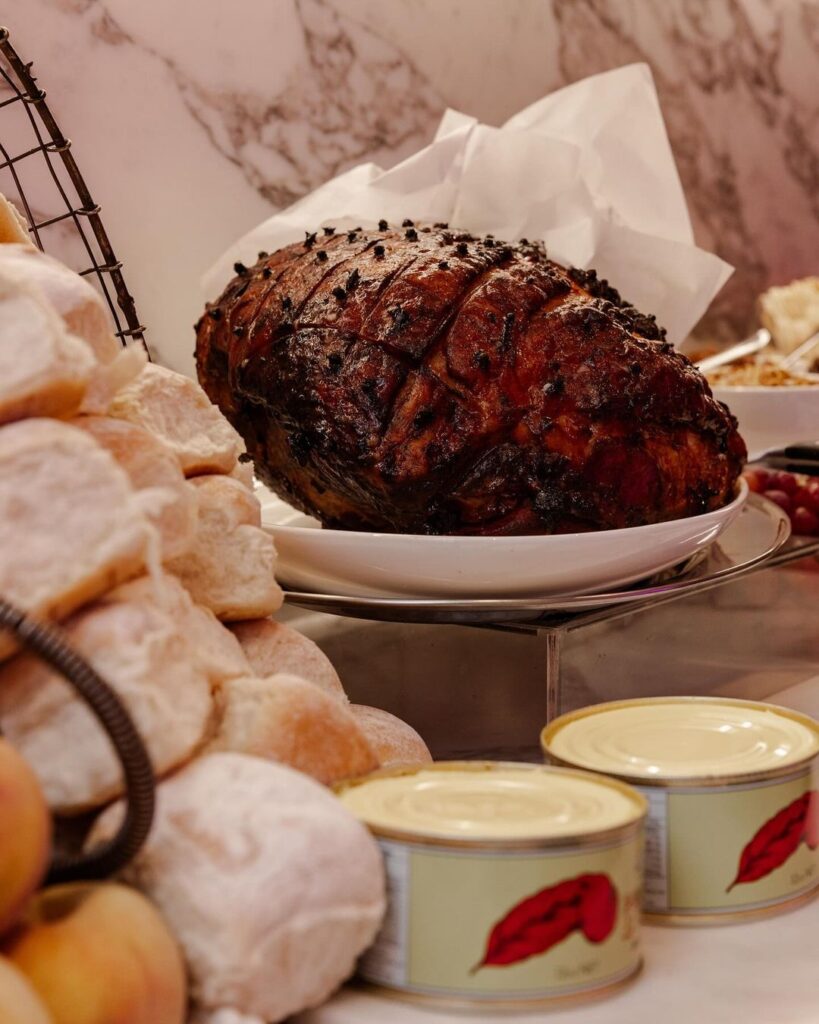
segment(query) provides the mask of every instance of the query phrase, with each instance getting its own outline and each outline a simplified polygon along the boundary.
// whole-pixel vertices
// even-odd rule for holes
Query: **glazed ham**
[[[633,526],[702,513],[729,501],[747,452],[731,415],[712,395],[703,376],[667,342],[653,317],[641,315],[593,272],[567,269],[549,260],[540,246],[522,241],[514,245],[451,230],[445,225],[390,228],[382,221],[377,231],[322,232],[259,259],[252,269],[236,264],[236,276],[197,324],[197,366],[201,384],[243,436],[260,477],[287,501],[332,527],[410,533],[514,534],[579,531]]]

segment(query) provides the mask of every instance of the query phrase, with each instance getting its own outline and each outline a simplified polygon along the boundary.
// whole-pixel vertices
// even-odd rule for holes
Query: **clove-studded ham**
[[[549,260],[540,246],[523,241],[514,246],[437,226],[390,229],[383,220],[377,229],[317,233],[259,260],[251,269],[237,263],[235,277],[197,324],[197,366],[201,384],[243,436],[260,478],[291,503],[332,527],[413,533],[521,534],[618,528],[683,517],[717,508],[729,500],[747,453],[731,413],[713,398],[704,377],[668,343],[654,318],[639,313],[593,272],[564,268]]]

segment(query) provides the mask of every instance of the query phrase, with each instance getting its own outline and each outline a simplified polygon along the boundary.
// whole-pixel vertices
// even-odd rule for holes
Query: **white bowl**
[[[735,500],[718,510],[692,517],[631,528],[574,534],[498,537],[405,535],[323,529],[316,521],[292,509],[261,485],[256,490],[262,504],[262,523],[274,536],[279,558],[277,575],[282,583],[297,590],[352,596],[433,598],[438,597],[515,597],[566,596],[593,592],[637,581],[683,561],[710,545],[739,514],[749,491],[744,481],[739,481]]]
[[[754,459],[765,451],[792,443],[819,439],[819,384],[815,386],[795,387],[762,387],[742,386],[713,388],[713,394],[718,400],[724,402],[739,421],[739,430],[747,445],[750,459]]]

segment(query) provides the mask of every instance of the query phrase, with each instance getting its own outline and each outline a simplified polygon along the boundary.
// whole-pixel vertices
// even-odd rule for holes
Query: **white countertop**
[[[819,900],[790,913],[736,925],[707,928],[644,928],[645,970],[633,984],[614,997],[564,1010],[518,1015],[484,1013],[455,1015],[428,1010],[349,986],[321,1008],[299,1015],[292,1024],[456,1024],[521,1021],[549,1024],[817,1024],[819,1020]]]

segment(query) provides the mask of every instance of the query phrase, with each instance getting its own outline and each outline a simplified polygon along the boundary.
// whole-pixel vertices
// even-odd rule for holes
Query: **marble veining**
[[[200,305],[199,277],[216,255],[254,223],[355,163],[371,159],[388,166],[427,143],[447,105],[496,124],[554,88],[593,73],[642,60],[651,66],[700,246],[711,248],[738,268],[697,330],[700,336],[734,337],[752,326],[754,297],[765,285],[819,271],[819,0],[503,0],[247,0],[239,10],[215,0],[142,0],[27,0],[26,4],[0,5],[0,16],[26,59],[32,59],[104,214],[143,319],[162,360],[189,370],[193,323]],[[49,213],[48,182],[34,181],[37,209]],[[62,248],[57,231],[49,243],[58,254]],[[3,142],[11,130],[0,120]],[[13,191],[0,173],[0,188]]]

